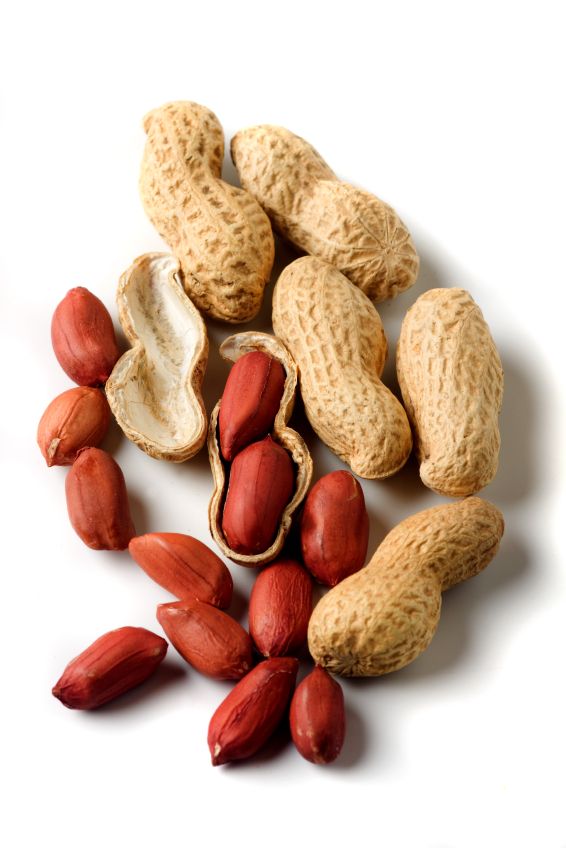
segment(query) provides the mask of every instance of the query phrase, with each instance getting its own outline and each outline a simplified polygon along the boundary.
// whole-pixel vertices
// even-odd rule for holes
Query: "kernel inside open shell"
[[[297,387],[297,367],[292,357],[282,342],[274,336],[259,332],[246,332],[228,337],[220,347],[220,354],[226,360],[235,362],[242,356],[253,351],[261,351],[278,360],[283,366],[286,376],[283,394],[271,434],[272,438],[290,453],[296,470],[295,487],[292,498],[284,509],[279,527],[272,543],[268,549],[258,554],[248,555],[239,553],[230,548],[222,531],[222,516],[229,478],[229,464],[222,459],[218,434],[218,418],[221,400],[215,406],[211,416],[208,438],[208,451],[214,482],[214,489],[209,505],[209,522],[211,534],[223,554],[233,561],[245,566],[253,567],[262,565],[274,559],[280,552],[291,526],[293,515],[303,500],[309,487],[312,475],[312,460],[306,445],[300,434],[286,425],[292,413]]]
[[[205,324],[199,312],[183,290],[179,276],[179,262],[171,254],[153,253],[140,256],[120,278],[117,297],[120,322],[132,347],[117,362],[106,384],[106,394],[113,413],[126,436],[152,457],[180,462],[192,457],[204,445],[207,429],[207,418],[201,394],[201,387],[208,356],[208,342]]]

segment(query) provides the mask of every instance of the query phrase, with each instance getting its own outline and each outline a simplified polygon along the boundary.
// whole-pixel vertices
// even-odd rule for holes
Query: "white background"
[[[0,237],[2,404],[2,666],[2,829],[5,846],[288,845],[370,845],[433,848],[564,847],[565,732],[564,391],[564,47],[559,2],[505,3],[314,2],[254,3],[4,3],[0,25]],[[168,598],[123,554],[89,551],[69,527],[64,498],[64,468],[47,469],[34,442],[37,422],[48,401],[71,385],[51,352],[49,328],[53,308],[70,287],[84,284],[114,308],[116,280],[136,255],[163,247],[138,202],[137,179],[144,138],[140,120],[147,110],[171,99],[193,99],[216,111],[228,138],[242,126],[265,122],[283,124],[311,141],[340,176],[374,192],[394,205],[411,230],[423,261],[416,287],[380,309],[393,353],[401,317],[420,292],[434,286],[465,286],[481,306],[500,349],[506,374],[500,473],[484,494],[504,511],[508,528],[500,554],[484,574],[447,594],[438,633],[428,651],[410,667],[386,678],[343,683],[348,709],[348,737],[341,759],[326,769],[312,766],[281,740],[251,763],[212,769],[206,744],[207,722],[230,685],[206,680],[184,665],[173,649],[153,682],[94,714],[67,711],[49,693],[67,661],[103,632],[128,623],[157,629],[155,604]],[[138,531],[181,531],[210,542],[205,517],[212,482],[205,452],[181,467],[150,460],[114,429],[104,443],[125,470]],[[389,482],[363,482],[372,522],[371,548],[399,519],[442,500],[421,487],[412,464]],[[204,395],[210,411],[228,374],[215,349],[228,330],[211,325],[211,354]],[[298,416],[296,422],[312,446],[316,476],[341,466]],[[232,565],[239,593],[232,611],[245,622],[245,600],[254,574]],[[269,327],[270,286],[261,319],[250,326]],[[294,255],[282,248],[278,267]]]

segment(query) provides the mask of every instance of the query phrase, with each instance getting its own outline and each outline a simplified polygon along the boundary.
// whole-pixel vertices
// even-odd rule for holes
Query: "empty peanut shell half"
[[[285,370],[285,383],[280,405],[275,418],[271,438],[290,454],[296,472],[292,496],[283,511],[279,525],[272,542],[267,549],[259,553],[247,554],[239,553],[230,547],[222,531],[222,520],[231,466],[223,461],[219,445],[218,428],[218,418],[221,401],[216,404],[211,416],[208,439],[208,448],[214,483],[214,489],[209,506],[209,521],[211,534],[223,554],[235,562],[245,566],[259,566],[274,559],[280,552],[290,528],[293,515],[306,495],[312,475],[312,460],[308,449],[301,436],[287,425],[293,409],[297,384],[297,367],[289,352],[280,340],[269,334],[258,332],[246,332],[228,337],[220,347],[220,353],[224,359],[235,362],[242,356],[254,351],[261,351],[278,360]]]
[[[208,340],[203,318],[181,287],[178,262],[171,254],[151,253],[138,258],[120,279],[117,297],[120,322],[132,347],[117,362],[106,384],[107,398],[118,423],[127,437],[152,457],[178,462],[187,460],[199,451],[206,439],[207,421],[201,393],[201,387],[208,356]]]

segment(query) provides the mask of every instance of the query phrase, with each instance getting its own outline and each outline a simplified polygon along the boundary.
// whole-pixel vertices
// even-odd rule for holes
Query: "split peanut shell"
[[[247,332],[228,337],[220,347],[220,353],[224,359],[235,362],[242,356],[253,351],[262,351],[278,360],[284,368],[286,376],[282,399],[275,420],[271,438],[290,454],[295,468],[295,485],[291,499],[284,509],[279,526],[272,544],[265,551],[255,554],[243,554],[231,549],[222,531],[222,517],[228,484],[229,468],[222,460],[218,435],[218,418],[221,401],[216,404],[211,416],[208,439],[208,448],[214,483],[214,489],[209,505],[209,522],[211,535],[224,555],[239,564],[252,567],[262,565],[274,559],[280,552],[291,526],[292,518],[304,498],[309,487],[312,475],[312,460],[305,442],[296,431],[286,425],[292,413],[297,385],[297,367],[292,357],[282,342],[272,335],[259,332]]]
[[[179,276],[179,261],[169,254],[152,253],[140,256],[120,278],[117,298],[120,322],[132,348],[121,357],[115,366],[106,385],[106,395],[117,422],[127,437],[153,458],[181,462],[187,460],[199,451],[206,439],[207,419],[201,393],[201,387],[208,356],[208,342],[206,330],[202,317],[182,288]]]

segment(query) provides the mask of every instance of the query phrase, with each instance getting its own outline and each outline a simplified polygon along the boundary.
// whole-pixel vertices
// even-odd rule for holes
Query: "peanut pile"
[[[498,508],[475,496],[497,473],[503,374],[497,350],[480,310],[467,291],[457,288],[429,290],[418,298],[403,321],[397,353],[397,371],[402,403],[381,380],[388,344],[375,304],[413,286],[420,264],[410,233],[392,208],[371,194],[339,180],[312,145],[282,127],[260,126],[238,132],[230,149],[243,187],[235,188],[220,179],[225,137],[216,115],[197,103],[173,102],[152,111],[143,121],[147,136],[139,185],[145,211],[173,252],[142,255],[122,276],[118,287],[118,316],[131,348],[121,354],[109,313],[100,300],[84,288],[72,288],[54,311],[51,328],[53,350],[63,370],[76,385],[52,400],[39,422],[38,443],[47,465],[67,465],[66,498],[71,525],[88,548],[128,552],[149,577],[179,600],[158,605],[156,617],[169,642],[193,669],[214,679],[238,681],[210,718],[208,742],[213,766],[253,756],[286,718],[296,750],[311,763],[329,764],[340,755],[346,732],[343,690],[332,675],[377,676],[403,668],[427,648],[438,626],[442,591],[479,573],[495,556],[505,527]],[[261,567],[249,599],[249,633],[225,611],[232,601],[233,578],[225,562],[202,542],[184,533],[135,533],[123,471],[100,446],[113,415],[126,436],[152,457],[180,463],[195,455],[207,442],[214,487],[208,510],[211,536],[225,557],[245,567]],[[166,656],[168,641],[144,628],[123,627],[103,635],[68,664],[52,692],[69,709],[95,709],[147,680]],[[384,538],[366,566],[370,521],[358,477],[377,480],[397,473],[414,449],[424,486],[459,500],[408,516]],[[272,294],[274,334],[244,331],[225,340],[219,353],[234,365],[208,423],[201,393],[208,355],[206,317],[239,324],[257,315],[275,256],[272,228],[307,254],[285,267]],[[298,389],[314,433],[351,468],[324,475],[310,488],[314,464],[302,436],[288,425]],[[295,688],[299,662],[307,647],[315,666]],[[313,580],[329,589],[313,610]],[[296,548],[284,545],[295,526]]]

